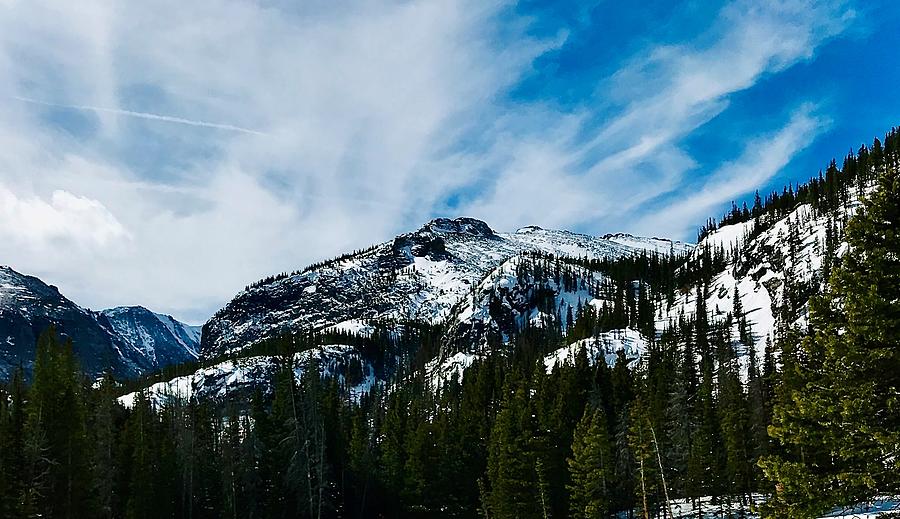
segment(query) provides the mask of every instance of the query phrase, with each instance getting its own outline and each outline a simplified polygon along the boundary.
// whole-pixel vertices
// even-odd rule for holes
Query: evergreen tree
[[[629,407],[628,420],[628,443],[635,461],[637,471],[635,485],[637,489],[641,511],[644,519],[649,519],[655,508],[658,489],[658,479],[660,475],[656,463],[656,453],[650,419],[649,408],[639,396]]]
[[[764,463],[766,474],[777,483],[778,490],[769,511],[776,516],[801,517],[820,512],[835,504],[848,504],[882,495],[892,495],[900,491],[900,469],[896,457],[900,449],[900,359],[900,230],[900,176],[896,168],[885,168],[877,141],[876,171],[881,170],[876,191],[863,202],[863,207],[849,223],[845,232],[850,249],[832,274],[827,292],[812,302],[811,320],[814,334],[804,339],[798,348],[792,377],[797,377],[787,386],[788,398],[781,399],[775,410],[772,434],[788,448],[788,454],[767,459]]]
[[[532,443],[535,433],[531,406],[526,387],[520,386],[510,390],[501,410],[497,415],[491,434],[488,463],[488,475],[490,482],[490,494],[489,499],[492,516],[498,519],[513,518],[537,518],[542,517],[535,460]]]
[[[570,517],[581,519],[608,517],[612,509],[611,493],[613,488],[612,481],[614,476],[613,465],[612,446],[604,410],[587,407],[575,430],[572,447],[572,456],[567,460],[572,482],[566,487],[570,493]]]
[[[28,405],[26,426],[27,486],[22,502],[26,503],[26,515],[37,514],[63,518],[74,518],[88,515],[91,480],[88,466],[86,422],[80,374],[70,341],[60,344],[55,328],[51,327],[40,335],[37,345],[33,378]]]
[[[121,442],[120,434],[124,421],[124,410],[115,399],[115,382],[111,376],[107,375],[102,379],[98,388],[89,395],[90,408],[88,425],[91,435],[90,463],[93,486],[92,491],[95,506],[99,516],[111,518],[121,515],[122,505],[118,486],[125,474],[121,473],[117,457]]]
[[[24,516],[20,503],[20,499],[25,491],[22,480],[26,469],[26,461],[24,457],[25,444],[26,400],[26,388],[24,382],[24,375],[21,369],[17,369],[14,373],[11,381],[6,391],[0,390],[0,517],[9,517]]]

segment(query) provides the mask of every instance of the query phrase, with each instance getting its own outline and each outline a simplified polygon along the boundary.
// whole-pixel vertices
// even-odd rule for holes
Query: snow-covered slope
[[[61,336],[72,339],[75,353],[86,373],[94,377],[109,370],[116,377],[131,378],[167,365],[195,358],[199,342],[198,332],[171,318],[161,318],[142,308],[119,309],[98,313],[82,308],[62,295],[56,287],[47,284],[35,277],[21,274],[8,267],[0,266],[0,380],[7,379],[20,364],[28,375],[32,369],[37,338],[48,326],[55,325]]]
[[[823,266],[826,260],[834,264],[847,248],[839,239],[843,225],[861,205],[857,192],[846,205],[832,211],[818,211],[809,204],[801,204],[785,215],[764,215],[746,222],[722,227],[712,232],[699,243],[693,253],[695,259],[706,249],[713,250],[719,248],[725,252],[727,259],[725,268],[713,278],[705,295],[707,312],[715,319],[721,320],[734,311],[734,291],[737,286],[744,313],[750,323],[757,352],[761,355],[768,338],[773,338],[782,313],[778,311],[790,300],[790,293],[795,293],[796,307],[787,312],[788,325],[805,327],[808,315],[807,300],[809,296],[819,292],[824,285]],[[682,314],[689,316],[695,314],[697,292],[696,288],[681,292],[671,308],[663,311],[663,318],[658,321],[658,330],[662,329],[677,319]],[[830,226],[835,243],[830,250],[827,244]]]
[[[242,396],[247,397],[255,390],[271,391],[271,380],[277,369],[277,358],[270,356],[253,356],[231,360],[227,360],[198,370],[192,374],[153,384],[145,390],[151,401],[158,405],[173,397],[212,400]],[[333,344],[318,347],[295,354],[292,358],[292,367],[295,379],[299,380],[312,361],[316,361],[321,376],[337,378],[339,384],[347,388],[351,397],[356,398],[372,389],[373,385],[385,382],[377,377],[375,368],[364,360],[354,346]],[[129,393],[118,399],[126,407],[132,407],[136,393]]]
[[[639,238],[621,234],[598,237],[530,226],[513,233],[496,233],[484,222],[470,218],[435,219],[414,232],[398,236],[391,241],[295,275],[280,278],[248,289],[240,293],[204,326],[201,355],[208,358],[239,350],[251,344],[285,331],[318,330],[348,322],[415,319],[436,322],[446,318],[452,309],[489,273],[511,258],[529,251],[539,251],[550,254],[594,258],[620,256],[646,250],[665,252],[690,250],[691,245],[654,238]]]
[[[735,312],[734,295],[737,288],[743,312],[750,324],[757,355],[763,355],[767,339],[773,338],[780,319],[787,319],[788,325],[804,327],[808,318],[808,297],[821,291],[825,281],[822,267],[827,263],[835,264],[846,247],[840,242],[843,224],[861,206],[857,192],[845,205],[830,211],[821,211],[802,203],[786,214],[769,213],[746,222],[721,227],[707,235],[690,253],[693,260],[716,252],[725,258],[721,271],[714,275],[704,294],[706,310],[713,320],[722,321]],[[549,316],[563,322],[569,311],[576,315],[578,306],[600,306],[611,301],[601,288],[605,279],[600,274],[570,266],[570,272],[578,281],[568,286],[556,279],[536,279],[524,265],[528,258],[518,254],[495,269],[454,307],[444,348],[427,366],[430,380],[437,385],[453,377],[460,377],[473,362],[487,352],[489,339],[496,345],[504,343],[510,333],[526,324],[538,325]],[[600,348],[596,338],[582,340],[590,356],[607,355],[607,361],[614,361],[617,348],[626,351],[629,361],[637,360],[647,341],[634,331],[627,333],[619,331],[602,334],[602,340],[610,342],[610,348]],[[661,332],[684,316],[691,317],[697,309],[697,287],[683,287],[670,307],[667,300],[657,302],[657,332]],[[602,239],[622,245],[639,246],[647,243],[646,239],[620,235],[607,235]],[[571,356],[581,344],[575,343],[548,356],[548,368],[562,356]],[[553,304],[536,305],[536,299],[550,296]],[[732,337],[739,337],[736,319]],[[580,256],[576,251],[569,250],[567,256]]]
[[[492,271],[468,294],[456,306],[450,320],[446,343],[471,351],[476,351],[483,348],[492,335],[501,342],[505,342],[511,333],[521,329],[525,325],[542,326],[547,318],[563,318],[585,305],[601,306],[605,301],[601,286],[605,281],[604,276],[573,265],[564,265],[562,277],[558,278],[539,258],[519,255],[509,259]]]
[[[528,327],[561,327],[565,332],[570,320],[577,320],[581,308],[591,308],[595,311],[614,304],[614,284],[602,274],[567,261],[557,262],[547,257],[533,254],[520,254],[504,262],[490,273],[455,306],[447,322],[448,329],[439,353],[427,366],[429,381],[438,386],[455,376],[461,378],[462,373],[478,358],[490,353],[492,349],[507,343],[512,335]],[[630,361],[638,360],[646,340],[636,340],[631,330],[598,335],[596,340],[609,342],[609,353],[615,356],[616,349],[624,345],[622,337],[628,337],[626,350]],[[569,347],[577,349],[578,343]]]
[[[549,373],[558,366],[567,365],[573,365],[580,349],[584,347],[590,365],[602,360],[610,366],[615,366],[620,351],[624,354],[625,360],[631,364],[640,361],[647,351],[649,341],[637,331],[627,328],[602,333],[598,336],[580,340],[557,350],[547,355],[544,360],[545,367]]]

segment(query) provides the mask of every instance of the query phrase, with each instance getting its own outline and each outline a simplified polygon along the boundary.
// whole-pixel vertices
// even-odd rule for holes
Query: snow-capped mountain
[[[763,356],[767,340],[773,339],[780,322],[802,328],[808,323],[808,297],[821,291],[825,282],[824,266],[836,263],[847,248],[842,241],[842,227],[861,205],[862,192],[853,192],[844,205],[832,210],[818,210],[810,204],[799,204],[787,213],[766,213],[742,223],[723,226],[709,233],[690,252],[690,258],[695,261],[705,254],[718,252],[724,258],[724,264],[705,289],[705,306],[711,320],[722,321],[735,313],[734,294],[737,288],[743,312],[750,326],[757,354]],[[492,333],[496,342],[505,342],[507,334],[527,324],[540,326],[543,319],[554,316],[565,326],[565,316],[581,306],[599,307],[611,303],[609,296],[596,287],[604,283],[604,275],[571,265],[567,266],[570,282],[560,282],[559,277],[535,276],[530,258],[520,255],[511,258],[495,269],[456,306],[448,322],[449,329],[443,349],[428,365],[427,370],[433,385],[438,386],[453,377],[461,377],[467,367],[488,352],[487,339]],[[624,351],[629,362],[638,362],[650,339],[631,329],[603,333],[597,337],[574,342],[547,356],[547,368],[573,355],[584,345],[592,363],[605,356],[607,363],[614,364],[617,351]],[[656,332],[661,333],[684,316],[690,317],[696,312],[698,289],[686,287],[678,292],[673,302],[659,301],[656,307]],[[639,239],[624,236],[623,243],[642,243]],[[732,336],[739,336],[736,319]]]
[[[187,325],[178,321],[169,315],[158,314],[140,306],[130,306],[103,310],[98,317],[98,321],[110,330],[113,335],[121,339],[127,346],[142,353],[153,365],[160,366],[196,359],[199,354],[201,327]]]
[[[599,237],[529,226],[512,233],[497,233],[485,223],[471,218],[436,219],[416,230],[370,248],[310,267],[300,272],[271,278],[247,287],[204,325],[200,357],[208,362],[228,354],[239,358],[241,350],[280,333],[319,330],[372,334],[374,323],[401,323],[407,319],[445,324],[446,330],[439,352],[425,367],[428,377],[436,386],[463,372],[494,345],[504,343],[515,330],[553,320],[563,325],[582,308],[611,306],[610,281],[602,274],[571,261],[564,262],[560,271],[548,275],[553,258],[615,259],[646,251],[684,255],[696,259],[706,251],[720,249],[726,258],[722,271],[713,278],[704,295],[712,319],[723,319],[733,311],[733,295],[736,286],[760,353],[775,328],[779,311],[786,299],[785,278],[791,286],[805,286],[807,292],[821,286],[824,257],[839,255],[843,247],[826,247],[826,228],[835,232],[859,204],[854,198],[840,210],[820,213],[803,203],[786,214],[768,213],[748,222],[720,227],[706,236],[697,246],[670,240],[614,234]],[[217,396],[267,380],[272,365],[270,357],[255,356],[221,361],[190,376],[156,386],[157,393],[175,392]],[[546,356],[546,369],[571,360],[583,345],[591,362],[614,362],[620,350],[629,363],[639,362],[652,338],[627,328],[567,344]],[[656,300],[656,332],[660,332],[682,315],[690,316],[696,308],[696,290],[685,287],[672,301]],[[314,351],[324,360],[358,354],[352,346],[321,345]],[[797,308],[790,322],[804,324],[805,309]],[[346,377],[348,372],[338,362],[331,375]],[[366,383],[385,382],[388,374],[382,373]],[[360,358],[360,366],[371,360]]]
[[[96,376],[108,370],[116,377],[131,378],[168,365],[196,359],[199,346],[198,330],[166,316],[160,316],[140,307],[121,308],[100,312],[94,312],[79,306],[62,295],[56,287],[47,284],[35,277],[22,274],[6,266],[0,266],[0,379],[8,379],[20,364],[29,374],[33,364],[37,338],[49,325],[55,325],[61,336],[72,339],[75,351],[84,371],[91,376]]]
[[[454,377],[461,378],[464,371],[477,359],[490,354],[494,348],[509,341],[510,336],[529,326],[539,328],[559,326],[565,331],[570,324],[575,324],[583,307],[599,312],[604,306],[614,306],[614,283],[601,273],[567,261],[558,262],[538,254],[521,254],[511,258],[489,273],[453,310],[446,324],[448,328],[441,349],[426,367],[431,384],[436,388]],[[595,337],[576,341],[548,355],[547,367],[550,371],[556,363],[572,359],[580,347],[586,347],[591,364],[602,358],[611,365],[615,363],[618,351],[624,351],[629,362],[639,361],[650,339],[641,335],[638,331],[626,328],[603,333]]]
[[[562,277],[549,272],[552,266],[540,264],[540,258],[530,258],[526,255],[519,255],[511,258],[489,273],[473,291],[472,296],[464,298],[457,307],[450,324],[449,339],[463,342],[472,348],[480,347],[490,333],[496,333],[504,343],[507,336],[527,323],[540,326],[547,317],[564,317],[584,305],[599,306],[605,302],[598,286],[606,280],[602,275],[577,266],[565,265]]]
[[[360,322],[415,319],[434,323],[445,319],[454,307],[490,273],[515,256],[532,251],[548,254],[591,258],[616,257],[644,250],[685,252],[691,248],[688,244],[655,238],[643,238],[620,234],[597,237],[565,231],[548,230],[533,226],[523,228],[513,233],[497,233],[484,222],[470,218],[442,219],[431,221],[416,231],[398,236],[391,241],[307,269],[297,274],[275,278],[252,286],[240,293],[204,326],[201,355],[210,358],[234,351],[286,331],[320,330],[332,327],[358,327]]]

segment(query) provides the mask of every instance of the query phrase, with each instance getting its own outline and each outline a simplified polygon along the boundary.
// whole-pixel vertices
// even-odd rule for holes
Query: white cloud
[[[0,184],[0,239],[19,247],[28,247],[40,253],[49,253],[57,243],[69,247],[82,247],[102,249],[119,240],[127,240],[130,236],[124,227],[100,202],[62,190],[54,190],[49,201],[33,196],[26,198],[21,198],[4,186]]]
[[[708,181],[691,193],[659,208],[638,222],[635,227],[646,234],[655,233],[665,236],[681,236],[694,232],[707,217],[719,215],[724,201],[733,200],[762,186],[790,162],[795,155],[809,145],[816,136],[827,129],[831,121],[817,113],[815,105],[805,104],[793,113],[784,127],[770,135],[748,142],[743,154],[735,160],[724,164],[711,174]]]
[[[61,251],[53,262],[35,246],[23,247],[0,242],[0,256],[20,269],[46,277],[77,301],[96,307],[137,302],[200,321],[248,282],[275,271],[286,270],[383,238],[429,217],[448,182],[431,165],[464,129],[490,113],[494,98],[527,71],[533,58],[559,42],[531,40],[519,28],[513,41],[498,42],[491,30],[506,2],[433,1],[314,4],[301,14],[278,4],[203,0],[188,3],[165,0],[154,2],[14,2],[0,8],[0,96],[9,99],[10,109],[0,114],[0,181],[17,201],[42,199],[53,209],[52,192],[61,190],[95,203],[132,238],[114,249],[106,242],[77,254],[67,252],[72,244],[52,241]],[[265,136],[170,124],[134,113],[169,116],[257,130]],[[17,96],[57,105],[41,107],[10,100]],[[22,239],[47,244],[22,228]],[[96,231],[109,242],[115,235]],[[23,214],[22,203],[9,209]]]
[[[493,192],[467,206],[467,211],[507,227],[526,222],[536,214],[542,217],[541,225],[596,227],[598,223],[617,226],[616,230],[647,231],[645,227],[636,226],[633,217],[650,200],[680,188],[686,175],[697,167],[697,161],[683,149],[683,139],[727,109],[730,96],[799,61],[811,58],[819,45],[839,33],[853,14],[843,2],[791,1],[738,1],[724,7],[708,32],[686,42],[658,46],[633,58],[598,89],[598,96],[615,100],[622,108],[582,140],[583,127],[568,128],[562,135],[544,131],[537,134],[541,142],[519,138],[500,139],[492,152],[510,157],[510,166],[498,170]],[[595,120],[588,108],[579,120],[588,125]],[[553,207],[537,214],[534,207]]]

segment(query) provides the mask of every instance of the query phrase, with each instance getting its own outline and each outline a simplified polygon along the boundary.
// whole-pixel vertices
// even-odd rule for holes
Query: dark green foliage
[[[877,178],[875,191],[864,199],[863,206],[849,222],[845,233],[849,249],[840,264],[834,266],[826,293],[811,300],[811,326],[815,332],[799,341],[789,336],[784,338],[785,351],[790,355],[770,431],[784,446],[786,451],[763,462],[767,475],[778,483],[778,491],[768,511],[774,516],[804,517],[825,511],[830,505],[855,502],[900,492],[900,467],[897,463],[897,453],[900,448],[900,297],[900,170],[896,131],[887,137],[886,151],[877,140],[869,156],[869,164]]]
[[[23,515],[46,513],[50,516],[72,518],[85,516],[89,507],[90,486],[85,475],[88,471],[88,449],[85,410],[81,374],[73,353],[71,342],[61,343],[55,330],[52,326],[39,337],[25,425],[25,490],[21,499]]]
[[[570,517],[577,519],[590,519],[606,517],[611,513],[613,504],[612,495],[614,472],[614,464],[612,452],[612,442],[604,410],[587,407],[575,430],[572,446],[572,456],[567,459],[572,482],[567,486],[570,496]]]
[[[538,462],[540,453],[535,445],[536,431],[532,401],[528,394],[528,389],[523,385],[517,385],[513,382],[506,391],[507,395],[497,416],[493,427],[489,449],[488,476],[490,483],[490,507],[493,517],[502,518],[518,518],[541,517],[544,506],[542,501],[546,496],[539,484]]]

